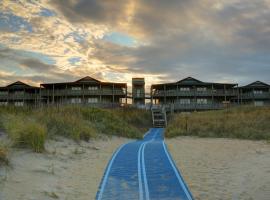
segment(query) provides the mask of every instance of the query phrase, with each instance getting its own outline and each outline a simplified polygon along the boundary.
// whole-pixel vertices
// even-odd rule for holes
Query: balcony
[[[256,94],[252,92],[248,92],[250,93],[244,93],[241,95],[242,99],[270,99],[270,92],[256,93]]]
[[[1,94],[0,96],[0,100],[33,100],[39,97],[39,94],[25,93],[20,93],[18,94],[14,93],[10,93],[8,94],[4,94],[6,95]]]
[[[226,96],[237,96],[238,94],[236,90],[227,90],[226,92],[223,90],[214,90],[198,91],[193,89],[189,91],[172,90],[162,91],[164,90],[156,91],[154,92],[153,97],[162,97],[166,95],[167,96],[191,97],[192,96]]]
[[[41,95],[44,96],[80,96],[86,95],[84,96],[90,95],[88,96],[103,95],[121,95],[121,96],[125,95],[125,92],[123,90],[119,89],[115,89],[114,91],[111,89],[107,89],[89,90],[76,90],[65,89],[61,90],[55,90],[53,93],[53,90],[45,90],[41,92]]]

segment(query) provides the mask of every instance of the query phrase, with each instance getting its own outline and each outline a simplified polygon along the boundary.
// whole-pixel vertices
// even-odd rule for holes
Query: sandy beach
[[[33,153],[29,150],[13,150],[10,154],[10,167],[6,168],[0,168],[0,200],[48,200],[52,199],[69,200],[94,200],[101,179],[107,164],[113,153],[121,144],[130,141],[127,139],[116,137],[111,138],[101,139],[89,142],[82,142],[78,144],[69,139],[60,138],[57,140],[51,140],[46,143],[46,148],[47,152],[41,154]]]
[[[198,138],[190,137],[178,137],[178,138],[165,140],[173,157],[185,180],[193,194],[193,195],[196,200],[269,200],[270,196],[270,144],[263,141],[252,141],[242,140],[220,139]]]
[[[105,168],[112,154],[118,146],[129,141],[128,139],[115,137],[87,142],[76,143],[71,140],[60,138],[56,140],[49,140],[46,144],[46,148],[47,152],[42,154],[33,153],[29,150],[17,149],[13,149],[10,154],[10,167],[4,167],[0,168],[0,200],[49,200],[53,199],[70,200],[94,200],[101,179]],[[178,138],[166,140],[170,151],[184,177],[196,200],[269,200],[270,192],[270,144],[262,141],[233,140],[227,139],[217,139],[186,137],[178,137]]]

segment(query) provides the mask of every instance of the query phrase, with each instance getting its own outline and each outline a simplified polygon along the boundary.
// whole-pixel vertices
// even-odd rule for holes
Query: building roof
[[[59,85],[71,85],[88,84],[95,84],[108,85],[112,85],[112,84],[124,87],[126,87],[127,84],[125,83],[106,82],[103,82],[93,78],[89,76],[85,76],[87,77],[84,77],[76,81],[72,82],[68,82],[52,83],[45,83],[41,84],[41,86],[46,87],[46,86]]]
[[[32,86],[20,81],[17,81],[15,82],[3,87],[0,87],[0,89],[38,89],[38,87]]]
[[[240,87],[241,88],[269,88],[270,86],[269,84],[259,81],[254,81],[256,82],[253,82],[247,85]]]
[[[176,85],[191,86],[196,85],[201,86],[218,85],[226,85],[233,86],[231,87],[238,85],[234,83],[219,83],[207,82],[203,82],[199,80],[192,77],[189,77],[185,78],[176,82],[171,83],[155,84],[151,85],[155,87],[156,86],[172,85]]]

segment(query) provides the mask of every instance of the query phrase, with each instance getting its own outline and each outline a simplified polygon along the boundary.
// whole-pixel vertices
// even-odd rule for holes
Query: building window
[[[190,99],[181,99],[179,100],[180,104],[190,104],[191,100],[190,102]]]
[[[190,91],[190,88],[188,87],[182,87],[181,86],[180,91],[185,92]]]
[[[80,104],[81,102],[81,98],[71,98],[71,103],[74,104]]]
[[[197,104],[207,104],[207,99],[200,98],[198,99],[197,100]]]
[[[16,107],[20,107],[24,105],[24,102],[14,102],[14,104]]]
[[[205,87],[198,87],[197,90],[199,92],[206,92],[207,90],[207,88]]]
[[[81,87],[73,87],[70,89],[75,90],[81,90]]]
[[[98,98],[88,98],[88,103],[98,103]]]
[[[89,85],[88,90],[98,90],[98,86],[90,86]]]
[[[264,101],[255,101],[254,104],[256,106],[263,106],[264,105]]]
[[[15,91],[14,94],[17,95],[23,95],[24,93],[24,91]]]
[[[253,93],[256,94],[262,94],[264,92],[261,90],[254,90]]]
[[[7,106],[8,104],[8,102],[0,102],[0,106]]]
[[[0,95],[8,95],[8,91],[0,91]]]

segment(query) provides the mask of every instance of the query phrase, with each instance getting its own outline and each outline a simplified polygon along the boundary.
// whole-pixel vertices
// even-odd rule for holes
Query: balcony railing
[[[64,89],[62,90],[47,90],[41,91],[41,95],[44,96],[74,96],[91,95],[125,95],[125,93],[123,90],[119,89],[115,89],[114,91],[110,89],[106,89],[90,90],[76,90]]]
[[[248,92],[250,93],[245,93],[241,94],[242,99],[270,99],[270,92],[265,92],[258,94],[260,93],[254,94],[256,93]]]
[[[199,104],[195,103],[185,104],[178,103],[174,103],[172,104],[165,104],[161,106],[164,106],[168,111],[171,110],[181,110],[185,111],[200,110],[215,110],[224,109],[225,107],[225,105],[221,103],[217,103]]]
[[[25,93],[15,94],[17,93],[8,93],[10,94],[0,95],[0,99],[3,100],[21,100],[19,99],[23,100],[21,99],[28,100],[33,100],[39,98],[39,94]]]
[[[221,90],[211,90],[201,91],[193,90],[187,91],[173,90],[169,90],[165,91],[159,90],[161,91],[155,91],[153,95],[155,97],[172,96],[213,96],[211,95],[216,96],[237,96],[238,94],[238,92],[234,90],[225,90],[227,91]]]

